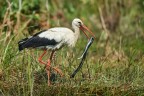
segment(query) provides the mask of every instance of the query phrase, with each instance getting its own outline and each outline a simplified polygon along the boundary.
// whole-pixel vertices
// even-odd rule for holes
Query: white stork
[[[22,40],[18,42],[19,47],[19,51],[20,51],[26,48],[39,48],[44,50],[44,53],[39,57],[38,61],[43,64],[46,65],[46,69],[48,77],[48,85],[50,85],[50,73],[51,61],[53,57],[55,51],[59,49],[65,45],[69,46],[70,47],[74,47],[76,43],[80,33],[80,29],[82,30],[89,40],[89,37],[84,30],[86,30],[91,33],[94,38],[95,38],[94,34],[86,27],[80,19],[76,18],[72,21],[72,26],[74,30],[73,32],[71,29],[70,29],[63,27],[59,27],[51,28],[47,30],[42,30],[44,31],[39,32],[34,35],[27,38],[23,39]],[[52,52],[50,56],[50,57],[47,62],[44,62],[42,61],[42,57],[46,54],[47,50],[52,50]],[[61,71],[54,67],[53,68],[54,70],[58,72],[61,76],[63,75]]]

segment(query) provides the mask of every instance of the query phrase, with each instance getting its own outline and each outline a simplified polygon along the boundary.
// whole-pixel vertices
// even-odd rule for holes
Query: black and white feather
[[[23,39],[22,40],[18,42],[19,48],[20,51],[26,48],[36,48],[45,49],[56,50],[60,48],[65,45],[67,45],[71,47],[74,47],[76,42],[78,38],[80,33],[79,26],[79,22],[83,23],[82,22],[80,19],[74,19],[72,23],[72,24],[74,31],[74,32],[70,29],[63,27],[57,27],[42,31],[39,32],[34,35],[27,38]]]

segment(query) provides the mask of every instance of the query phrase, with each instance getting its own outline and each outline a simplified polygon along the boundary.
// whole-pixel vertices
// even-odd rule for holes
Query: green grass
[[[75,1],[67,0],[52,0],[46,1],[32,0],[31,3],[27,0],[25,0],[20,3],[21,0],[13,0],[11,7],[8,5],[9,1],[5,2],[0,2],[0,43],[1,44],[0,49],[0,95],[5,96],[45,96],[49,95],[72,96],[81,96],[85,95],[96,96],[144,96],[144,54],[144,39],[143,30],[144,32],[143,24],[144,26],[143,17],[144,17],[143,10],[143,0],[137,0],[133,1],[129,0],[125,1],[121,0],[80,0]],[[81,61],[77,59],[81,55],[87,43],[86,37],[82,33],[77,43],[75,48],[71,49],[65,47],[57,52],[57,56],[56,61],[52,62],[52,66],[57,66],[61,69],[65,76],[61,77],[51,69],[51,73],[56,76],[54,81],[53,81],[51,86],[47,86],[47,76],[43,65],[39,64],[37,59],[42,52],[39,50],[29,50],[27,49],[21,52],[18,51],[18,41],[39,31],[39,29],[28,31],[29,27],[35,25],[39,25],[40,29],[45,29],[49,27],[60,26],[65,26],[71,28],[71,21],[76,17],[80,18],[95,34],[97,38],[94,42],[90,48],[84,65],[80,71],[76,75],[74,79],[69,77]],[[48,53],[43,59],[46,61],[49,57],[50,51]],[[106,20],[102,23],[102,19]],[[106,35],[108,31],[110,34]]]

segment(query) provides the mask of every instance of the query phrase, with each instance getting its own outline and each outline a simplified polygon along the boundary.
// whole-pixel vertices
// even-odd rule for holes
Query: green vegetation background
[[[85,95],[112,96],[110,95],[119,96],[140,96],[144,95],[144,26],[144,0],[4,0],[6,1],[1,0],[0,3],[0,71],[0,95],[5,96],[35,96],[64,95],[68,96],[75,95],[82,96],[80,95]],[[51,86],[47,86],[47,77],[44,68],[44,66],[39,64],[37,60],[38,57],[42,52],[38,50],[25,50],[21,52],[18,51],[18,41],[23,38],[27,37],[41,30],[47,29],[51,27],[59,26],[63,26],[71,28],[71,23],[74,18],[80,18],[84,23],[87,26],[93,31],[97,38],[94,42],[90,49],[83,67],[74,79],[69,78],[71,74],[81,61],[77,59],[82,53],[87,43],[86,37],[82,33],[74,49],[64,48],[57,52],[56,60],[52,61],[52,66],[57,66],[61,69],[64,74],[64,77],[60,77],[59,75],[55,73],[51,69],[51,73],[54,74],[54,79]],[[44,60],[47,60],[50,52],[48,52],[47,56],[45,56]]]

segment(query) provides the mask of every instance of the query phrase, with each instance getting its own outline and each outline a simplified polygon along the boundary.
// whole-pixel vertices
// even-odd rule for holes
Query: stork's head
[[[72,21],[72,26],[81,27],[79,26],[83,25],[83,23],[80,19],[76,18]]]
[[[90,38],[85,31],[86,30],[95,38],[96,38],[94,34],[86,27],[80,19],[76,18],[72,21],[72,25],[74,29],[77,28],[78,28],[83,31],[83,32],[86,36],[89,40]]]

